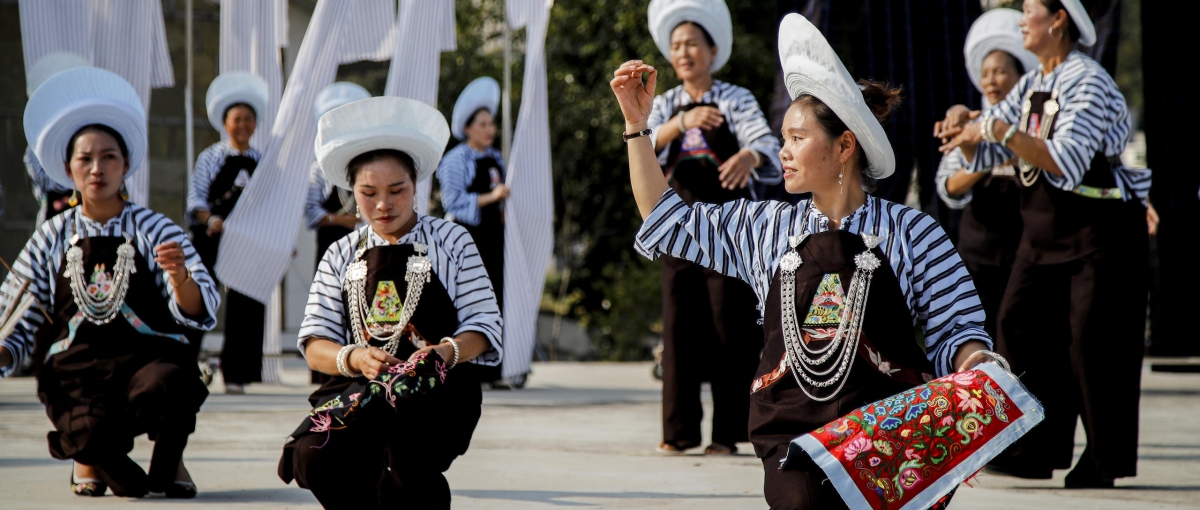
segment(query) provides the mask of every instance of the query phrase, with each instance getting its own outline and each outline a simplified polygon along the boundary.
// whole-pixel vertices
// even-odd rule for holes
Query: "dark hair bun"
[[[900,88],[892,88],[888,83],[869,80],[858,80],[866,104],[881,124],[885,123],[892,112],[898,107],[902,100]]]

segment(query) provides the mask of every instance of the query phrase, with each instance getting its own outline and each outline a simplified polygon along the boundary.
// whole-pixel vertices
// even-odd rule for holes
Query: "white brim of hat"
[[[1079,0],[1061,0],[1062,5],[1067,11],[1080,33],[1080,38],[1078,42],[1081,46],[1089,47],[1095,45],[1097,36],[1094,24],[1087,12]]]
[[[1010,54],[1020,62],[1026,72],[1036,69],[1040,63],[1036,56],[1024,48],[1022,34],[1020,30],[1019,21],[1022,15],[1019,11],[1005,8],[998,8],[987,11],[974,22],[968,32],[964,49],[964,56],[966,60],[968,74],[974,86],[982,93],[981,72],[984,59],[994,51],[999,50]]]
[[[410,156],[414,162],[418,183],[428,179],[436,170],[451,133],[443,115],[436,109],[420,101],[396,97],[375,97],[350,103],[334,109],[322,116],[318,123],[318,132],[315,142],[316,158],[326,179],[334,185],[344,189],[351,189],[347,171],[350,161],[364,153],[381,149],[398,150]]]
[[[23,120],[27,142],[50,178],[64,187],[73,188],[74,183],[66,171],[67,149],[73,135],[85,126],[95,124],[105,125],[120,134],[128,150],[129,171],[125,175],[126,180],[141,167],[146,157],[147,145],[146,116],[139,97],[129,83],[114,73],[94,67],[79,67],[58,73],[48,79],[36,90],[27,103]]]
[[[27,96],[31,96],[36,89],[49,78],[55,74],[73,68],[90,66],[88,60],[82,56],[69,52],[54,52],[42,56],[29,70],[26,77],[27,85]]]
[[[729,9],[723,0],[652,0],[648,8],[648,23],[653,40],[664,57],[670,62],[671,33],[682,22],[692,22],[704,28],[713,39],[718,51],[711,65],[711,72],[715,72],[722,68],[730,58],[732,47],[732,24]]]
[[[315,118],[319,120],[319,118],[329,111],[340,106],[359,100],[370,98],[371,96],[370,92],[360,85],[350,82],[336,82],[327,86],[319,92],[314,102],[314,112]]]
[[[495,116],[500,99],[501,90],[497,80],[485,76],[475,80],[466,86],[456,101],[452,115],[451,131],[454,137],[459,140],[464,140],[466,123],[475,112],[483,108],[487,109],[491,115]]]
[[[828,106],[847,126],[855,135],[866,155],[868,166],[864,171],[868,176],[878,179],[889,177],[895,171],[895,157],[883,127],[866,104],[860,89],[820,31],[801,15],[793,13],[787,15],[780,24],[779,35],[779,51],[786,85],[792,100],[805,94],[814,96]]]
[[[224,132],[224,118],[225,110],[236,103],[244,103],[253,108],[256,117],[265,115],[269,100],[267,83],[260,77],[248,72],[237,71],[224,73],[219,76],[210,84],[206,94],[206,106],[209,122],[217,132]]]

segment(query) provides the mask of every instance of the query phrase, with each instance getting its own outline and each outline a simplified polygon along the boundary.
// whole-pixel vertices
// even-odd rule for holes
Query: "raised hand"
[[[656,86],[657,70],[651,66],[645,64],[640,60],[631,60],[621,65],[614,73],[614,78],[610,83],[626,121],[627,126],[644,129],[651,110]],[[642,83],[643,74],[646,78],[646,83]]]
[[[943,143],[960,133],[962,128],[969,122],[979,117],[981,113],[980,111],[972,111],[962,105],[956,105],[948,109],[945,119],[935,123],[933,136],[941,139]]]

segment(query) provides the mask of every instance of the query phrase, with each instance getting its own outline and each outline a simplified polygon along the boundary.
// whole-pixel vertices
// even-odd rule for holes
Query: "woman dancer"
[[[1118,159],[1129,138],[1130,120],[1125,101],[1113,80],[1098,63],[1074,49],[1076,43],[1086,46],[1095,43],[1095,28],[1078,0],[1025,0],[1021,19],[1024,47],[1038,56],[1041,65],[1019,81],[1005,100],[985,111],[977,123],[950,126],[936,135],[952,139],[942,151],[961,150],[972,172],[984,171],[1018,156],[1024,228],[1011,277],[999,313],[998,348],[1011,357],[1014,370],[1045,407],[1046,421],[1010,449],[1011,456],[994,460],[991,468],[1024,478],[1051,478],[1052,470],[1071,467],[1077,418],[1082,417],[1088,442],[1081,459],[1065,480],[1068,488],[1112,487],[1115,478],[1136,476],[1138,412],[1149,274],[1146,196],[1150,186],[1149,170],[1126,168]]]
[[[433,350],[450,367],[443,382],[422,397],[395,400],[396,414],[364,416],[347,427],[332,426],[325,434],[307,434],[287,443],[279,468],[280,478],[310,490],[325,507],[352,508],[408,507],[426,509],[450,508],[451,493],[443,473],[467,448],[481,412],[481,394],[476,365],[495,366],[501,361],[500,314],[487,276],[471,238],[460,225],[416,213],[414,198],[416,184],[432,176],[450,133],[439,111],[415,100],[380,96],[354,102],[324,114],[319,124],[316,155],[327,180],[340,188],[353,190],[358,209],[368,224],[336,242],[324,255],[314,280],[298,343],[312,369],[334,376],[309,398],[314,407],[354,385],[368,382],[402,361],[422,359],[423,354]],[[361,394],[355,393],[346,400],[357,402]]]
[[[51,316],[47,321],[36,307],[25,313],[12,335],[0,342],[0,375],[9,375],[23,360],[33,357],[39,395],[56,430],[47,434],[51,456],[76,461],[71,478],[72,490],[80,496],[101,496],[110,488],[117,496],[140,497],[151,491],[175,498],[193,498],[197,491],[182,463],[182,453],[196,423],[196,414],[207,395],[185,332],[212,329],[219,300],[215,285],[182,230],[163,215],[128,202],[123,183],[146,157],[147,136],[145,112],[133,88],[119,76],[98,68],[80,67],[54,75],[32,95],[25,111],[25,134],[39,161],[61,161],[45,167],[48,175],[61,185],[73,188],[71,209],[43,223],[25,246],[4,284],[3,295],[16,296],[24,284]],[[148,476],[129,456],[134,438],[145,432],[155,443]]]
[[[656,97],[646,125],[669,184],[685,203],[724,203],[752,196],[748,183],[753,179],[764,184],[779,184],[781,176],[776,155],[780,147],[751,92],[744,88],[712,78],[712,74],[724,66],[732,51],[732,25],[724,0],[653,0],[649,6],[649,26],[661,53],[668,59],[682,84]],[[701,382],[710,380],[714,407],[711,444],[705,449],[705,454],[731,454],[737,452],[736,443],[746,441],[750,403],[745,388],[753,378],[763,341],[763,329],[758,323],[753,289],[737,279],[669,254],[663,257],[663,438],[658,448],[662,452],[680,452],[701,445]],[[717,362],[726,368],[718,371],[705,369]]]
[[[933,219],[913,209],[868,196],[863,187],[894,172],[894,156],[879,121],[898,103],[898,91],[873,82],[855,83],[819,31],[803,17],[792,13],[782,21],[779,36],[780,56],[792,102],[783,121],[781,160],[788,192],[813,194],[798,204],[739,200],[722,204],[686,204],[668,184],[655,157],[647,128],[657,71],[638,60],[621,65],[611,83],[625,117],[633,191],[645,222],[637,236],[637,250],[650,258],[670,254],[747,281],[763,303],[767,342],[751,395],[750,439],[765,468],[765,495],[772,509],[842,508],[844,504],[820,471],[779,470],[789,441],[860,406],[922,383],[930,374],[943,375],[984,360],[990,340],[982,328],[983,316],[971,280],[946,236]],[[916,327],[923,335],[923,346],[916,341]]]

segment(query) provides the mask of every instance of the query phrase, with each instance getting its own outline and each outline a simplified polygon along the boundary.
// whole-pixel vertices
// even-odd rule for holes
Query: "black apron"
[[[56,430],[47,434],[51,455],[58,459],[84,458],[88,461],[106,459],[127,453],[132,447],[132,438],[144,432],[153,437],[160,433],[191,433],[194,429],[196,412],[209,394],[199,375],[194,347],[175,339],[138,332],[120,313],[106,324],[98,325],[84,319],[67,347],[47,356],[53,345],[68,338],[70,321],[79,312],[71,291],[70,280],[59,272],[52,306],[53,324],[47,324],[37,330],[34,357],[39,396]],[[157,333],[181,336],[192,330],[176,322],[144,258],[139,252],[135,257],[136,272],[131,275],[125,303],[145,325]],[[131,409],[133,379],[140,377],[139,370],[151,363],[165,363],[177,366],[169,383],[171,397],[167,403],[140,410]],[[84,254],[84,269],[90,279],[97,264],[114,267],[119,246],[126,242],[123,237],[89,237],[79,241]],[[66,268],[65,251],[61,268]]]
[[[345,236],[352,232],[352,230],[336,225],[320,226],[316,231],[317,243],[317,253],[314,263],[314,271],[319,265],[321,260],[329,247]],[[344,214],[343,205],[338,190],[335,186],[322,204],[322,208],[330,214]]]
[[[237,176],[244,170],[251,178],[258,163],[253,158],[239,155],[229,155],[225,160],[219,172],[210,185],[207,201],[210,214],[226,219],[235,207],[245,187],[236,185]],[[193,245],[215,281],[216,275],[214,270],[217,258],[221,234],[211,236],[207,235],[207,225],[195,225],[191,227]]]
[[[492,283],[500,309],[503,310],[504,266],[504,216],[501,202],[498,202],[479,208],[480,221],[478,225],[463,225],[474,240],[486,271]],[[482,194],[490,193],[497,185],[504,183],[504,176],[497,161],[491,157],[484,157],[476,160],[475,174],[467,189],[467,193]]]
[[[316,479],[304,475],[330,467],[311,465],[314,456],[338,450],[344,443],[352,445],[361,434],[354,429],[380,431],[373,439],[376,443],[372,449],[358,451],[360,462],[374,477],[385,476],[389,467],[394,472],[420,470],[441,473],[448,469],[454,459],[466,452],[481,414],[482,395],[475,363],[463,362],[450,371],[443,386],[423,395],[397,400],[395,413],[361,418],[344,431],[335,431],[327,438],[322,434],[302,436],[285,445],[278,471],[279,477],[288,484],[295,477],[322,499],[320,486],[344,492],[346,486],[334,480]],[[435,344],[443,337],[453,337],[459,326],[457,307],[435,273],[421,293],[419,306],[409,322],[428,343]],[[366,302],[371,303],[379,282],[392,281],[400,297],[407,293],[406,263],[414,251],[412,244],[371,247],[364,255],[368,268],[365,287],[372,295]],[[354,384],[365,384],[365,377],[349,378],[334,375],[310,396],[309,402],[315,407],[344,392]],[[405,361],[418,348],[410,341],[400,341],[395,357]],[[350,309],[344,304],[343,312],[347,322],[347,339],[354,341],[348,326]],[[351,475],[351,466],[333,466]],[[435,441],[427,440],[425,435],[433,433],[439,438]],[[372,345],[383,346],[382,342],[371,339]],[[406,462],[403,469],[392,462]],[[349,302],[344,290],[343,303]],[[334,449],[328,452],[316,452],[325,449]],[[322,448],[309,448],[324,444]]]
[[[663,440],[680,448],[695,446],[701,442],[700,424],[704,415],[700,398],[700,384],[710,381],[715,403],[712,442],[729,447],[747,440],[746,427],[750,403],[744,388],[752,379],[763,341],[762,326],[758,325],[757,296],[747,283],[683,259],[662,256],[663,330]],[[718,204],[750,197],[749,189],[726,190],[721,187],[718,167],[740,150],[736,137],[726,122],[715,129],[692,128],[675,139],[668,149],[668,165],[664,170],[670,185],[689,206],[698,202]],[[681,113],[700,106],[715,106],[706,102],[680,106]],[[706,370],[716,362],[728,368],[721,371]]]
[[[931,379],[934,370],[917,338],[906,300],[880,246],[871,251],[881,260],[881,267],[875,270],[869,291],[858,351],[845,384],[835,398],[825,402],[812,401],[799,387],[793,373],[778,370],[786,352],[781,313],[781,271],[777,270],[766,305],[765,324],[766,340],[751,401],[750,438],[759,457],[763,459],[766,475],[765,494],[772,507],[809,508],[798,501],[817,501],[815,508],[845,508],[831,484],[821,482],[826,476],[813,464],[808,469],[781,471],[778,463],[786,454],[790,441],[872,402],[897,394]],[[839,274],[843,297],[856,268],[853,258],[866,249],[861,237],[841,230],[832,230],[811,235],[796,249],[804,263],[796,270],[796,309],[807,314],[826,274]],[[871,359],[868,348],[877,353],[897,372],[885,375]],[[809,392],[819,396],[829,395],[833,388],[809,388]],[[809,344],[818,350],[831,341],[813,338]]]
[[[973,280],[986,314],[985,329],[991,337],[997,336],[996,320],[1021,237],[1022,223],[1020,208],[1021,189],[1015,175],[1005,175],[990,173],[973,187],[971,200],[962,211],[957,249]]]

